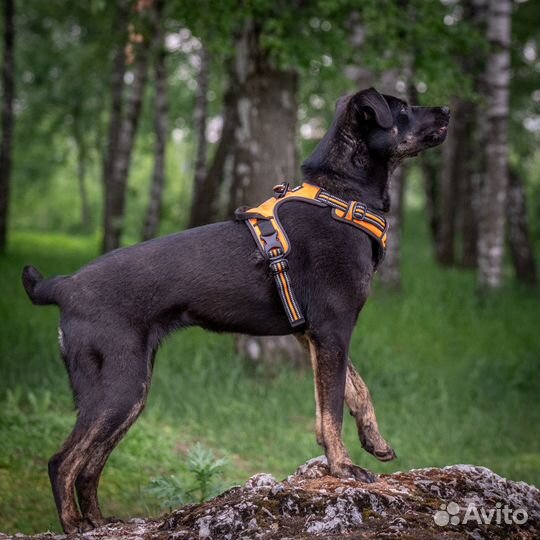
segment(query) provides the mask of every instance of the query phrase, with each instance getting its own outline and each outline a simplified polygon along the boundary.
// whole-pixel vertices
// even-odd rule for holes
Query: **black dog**
[[[34,304],[57,304],[61,310],[59,334],[61,352],[70,377],[78,412],[75,428],[61,449],[49,462],[49,473],[61,524],[68,534],[105,523],[96,498],[99,477],[110,454],[144,408],[156,350],[162,338],[174,329],[197,325],[210,330],[258,335],[283,335],[292,333],[265,259],[260,254],[245,223],[230,221],[197,228],[108,253],[72,275],[45,280],[33,266],[24,268],[22,283]],[[341,430],[344,398],[356,420],[363,447],[383,461],[396,456],[380,435],[367,388],[348,358],[349,343],[359,312],[368,297],[374,267],[375,245],[369,236],[331,218],[329,210],[291,201],[279,213],[294,248],[289,257],[291,281],[307,323],[296,335],[310,350],[314,369],[317,404],[317,440],[324,447],[332,475],[374,481],[372,473],[353,465],[341,440]],[[339,99],[332,127],[302,167],[306,180],[345,200],[360,200],[374,210],[385,212],[389,210],[388,175],[401,160],[444,141],[449,118],[449,108],[409,107],[405,102],[370,89]],[[80,513],[75,501],[74,486],[78,496]]]

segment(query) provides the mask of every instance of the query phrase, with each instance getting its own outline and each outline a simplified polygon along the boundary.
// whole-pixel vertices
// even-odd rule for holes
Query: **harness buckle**
[[[274,260],[270,260],[269,266],[273,274],[275,275],[279,273],[283,273],[288,271],[289,267],[288,263],[286,258],[284,258],[280,253]]]
[[[360,221],[364,220],[367,210],[367,206],[363,203],[357,202],[356,205],[354,212],[354,218],[359,220]]]
[[[261,237],[264,243],[264,249],[269,259],[269,260],[273,260],[277,257],[282,256],[283,252],[282,245],[278,238],[278,233],[275,229],[271,234],[266,235],[262,234]],[[276,249],[279,253],[279,255],[272,255],[271,252]]]
[[[291,185],[287,182],[282,182],[284,183],[274,185],[273,189],[274,195],[276,199],[282,198],[289,190],[289,186]]]

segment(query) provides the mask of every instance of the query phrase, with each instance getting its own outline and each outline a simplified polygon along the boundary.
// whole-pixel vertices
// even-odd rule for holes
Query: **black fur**
[[[175,329],[196,325],[213,331],[236,332],[258,335],[282,335],[292,333],[265,259],[261,256],[244,222],[227,221],[181,232],[108,253],[72,275],[45,280],[34,267],[25,267],[22,280],[29,296],[35,304],[58,304],[61,310],[62,350],[79,410],[78,424],[60,452],[52,458],[49,469],[57,506],[64,530],[71,532],[103,523],[97,502],[97,483],[108,455],[143,408],[156,349],[161,339]],[[293,246],[288,258],[292,284],[307,323],[300,333],[310,341],[316,358],[323,442],[333,475],[356,474],[340,445],[339,434],[349,342],[357,317],[368,296],[373,273],[374,247],[368,236],[331,218],[330,210],[292,201],[280,209],[280,217]],[[412,107],[400,100],[371,89],[339,99],[333,124],[313,154],[303,163],[303,178],[342,198],[359,200],[380,211],[388,211],[388,175],[400,161],[444,140],[449,117],[449,109]],[[82,518],[71,495],[75,478]]]

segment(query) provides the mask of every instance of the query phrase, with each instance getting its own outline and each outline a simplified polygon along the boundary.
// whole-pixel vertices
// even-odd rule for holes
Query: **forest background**
[[[540,5],[538,0],[380,0],[238,1],[88,0],[79,2],[2,0],[0,60],[2,64],[0,185],[0,531],[59,530],[45,465],[69,432],[75,416],[67,378],[57,350],[57,309],[33,309],[20,285],[21,266],[31,262],[47,275],[70,273],[105,251],[183,229],[231,217],[237,206],[265,201],[276,182],[300,183],[299,165],[326,131],[338,97],[371,86],[418,104],[451,106],[452,120],[447,142],[398,168],[392,182],[389,252],[353,338],[351,356],[371,390],[382,430],[400,457],[383,465],[361,450],[352,422],[345,421],[345,438],[356,462],[377,472],[460,463],[478,463],[508,477],[540,485],[540,311],[537,268],[540,245]],[[263,470],[283,477],[307,459],[321,453],[315,442],[312,376],[307,362],[291,341],[236,338],[192,329],[173,336],[159,352],[148,407],[111,459],[100,485],[105,513],[123,516],[157,514],[189,484],[194,454],[223,460],[220,487],[227,487]]]

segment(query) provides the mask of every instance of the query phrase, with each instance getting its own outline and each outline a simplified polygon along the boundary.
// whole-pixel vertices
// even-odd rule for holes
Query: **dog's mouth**
[[[448,125],[446,124],[435,129],[426,135],[425,140],[426,144],[430,146],[434,146],[442,143],[446,138],[448,131]]]

